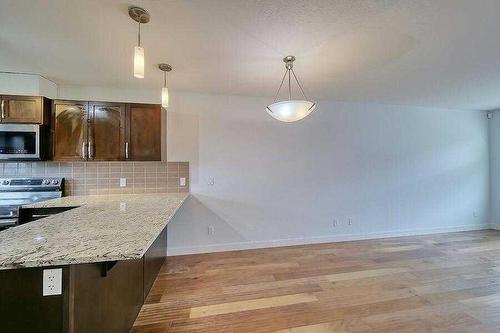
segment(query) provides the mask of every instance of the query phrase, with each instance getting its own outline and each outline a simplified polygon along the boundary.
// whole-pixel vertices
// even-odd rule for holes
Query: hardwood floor
[[[500,231],[479,231],[323,244],[171,257],[163,267],[132,329],[132,333],[211,332],[278,332],[282,333],[355,332],[500,332]]]

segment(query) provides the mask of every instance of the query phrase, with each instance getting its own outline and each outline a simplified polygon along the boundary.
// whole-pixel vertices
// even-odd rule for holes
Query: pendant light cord
[[[290,69],[288,69],[288,79],[289,89],[288,87],[289,95],[289,100],[291,100],[291,78]]]
[[[283,84],[287,74],[289,70],[287,68],[285,72],[285,73],[282,79],[279,87],[276,93],[274,100],[274,102],[276,102],[278,98],[280,90],[281,90]]]
[[[293,69],[291,69],[291,71],[298,85],[305,100],[309,100],[308,99],[296,75]]]
[[[164,86],[166,89],[167,85],[167,73],[168,72],[164,71]]]
[[[138,23],[139,24],[138,29],[138,45],[140,48],[141,44],[141,24],[142,14],[139,18]]]
[[[283,85],[285,79],[288,73],[288,85],[289,85],[288,89],[288,93],[289,99],[290,101],[292,99],[291,82],[291,74],[293,74],[293,76],[301,92],[304,99],[308,101],[308,99],[296,75],[293,69],[294,68],[289,68],[287,67],[278,89],[275,96],[274,101],[275,102],[277,101],[280,91]]]

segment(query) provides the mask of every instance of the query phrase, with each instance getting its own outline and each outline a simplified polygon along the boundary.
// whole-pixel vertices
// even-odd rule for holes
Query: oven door
[[[19,215],[19,210],[21,206],[57,198],[59,198],[63,195],[61,191],[38,191],[34,192],[30,191],[22,191],[16,192],[0,191],[0,230],[4,227],[12,226],[17,224]]]
[[[40,146],[41,148],[40,135],[41,130],[40,125],[20,124],[0,124],[0,160],[40,160],[41,157]]]

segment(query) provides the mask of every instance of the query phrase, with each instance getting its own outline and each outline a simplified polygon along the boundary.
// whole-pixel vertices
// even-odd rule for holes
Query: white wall
[[[490,158],[490,190],[491,198],[490,196],[491,208],[491,223],[493,228],[500,229],[500,110],[492,111],[492,118],[489,122],[489,136]]]
[[[263,109],[270,100],[254,98],[178,93],[172,95],[172,106],[169,110],[168,148],[169,160],[190,160],[192,196],[169,227],[169,254],[175,254],[289,244],[483,228],[488,227],[489,189],[488,124],[484,112],[435,109],[397,106],[320,102],[314,114],[301,122],[288,124],[278,122],[267,115]],[[208,226],[215,226],[215,235],[208,235]],[[332,228],[332,220],[337,218],[339,226]],[[352,218],[352,226],[347,225],[348,218]],[[207,185],[212,177],[214,186]]]
[[[158,90],[144,89],[128,89],[107,87],[93,86],[65,85],[59,85],[59,93],[58,98],[64,99],[77,100],[109,101],[116,102],[152,103],[161,103],[161,85]]]
[[[37,74],[24,74],[0,72],[0,94],[24,95],[41,96],[45,96],[51,98],[57,98],[57,85],[53,82]]]

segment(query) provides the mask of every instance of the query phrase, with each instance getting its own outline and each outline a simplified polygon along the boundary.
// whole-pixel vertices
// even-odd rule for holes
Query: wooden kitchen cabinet
[[[126,111],[125,104],[120,103],[92,102],[89,105],[88,143],[89,147],[87,160],[112,161],[121,160],[125,158],[125,143]]]
[[[126,156],[126,160],[161,161],[161,106],[149,104],[127,104],[127,139],[128,147]]]
[[[49,124],[50,112],[50,100],[41,96],[22,96],[4,95],[0,97],[0,123],[22,123],[45,124]]]
[[[53,104],[52,118],[53,142],[53,155],[55,160],[116,161],[120,160],[141,161],[161,161],[161,105],[145,104],[131,104],[106,102],[69,101],[55,100]]]
[[[53,155],[55,160],[86,160],[88,147],[87,126],[87,119],[88,102],[66,101],[56,100],[53,104],[53,123],[52,127],[53,133],[53,144],[54,148]]]

